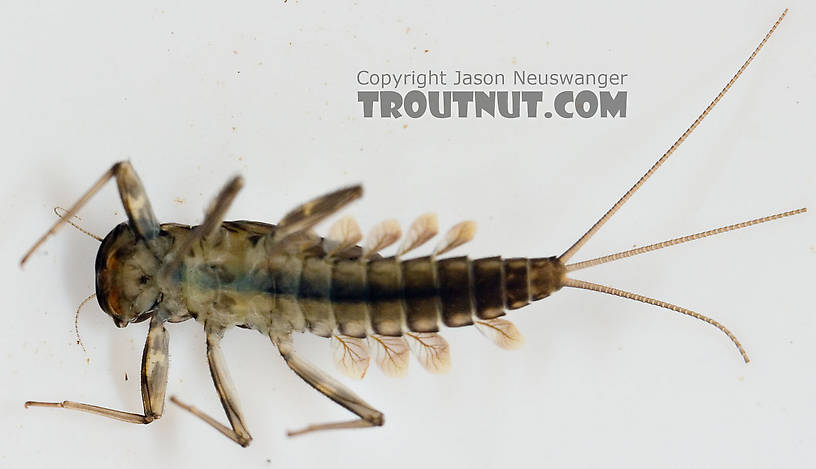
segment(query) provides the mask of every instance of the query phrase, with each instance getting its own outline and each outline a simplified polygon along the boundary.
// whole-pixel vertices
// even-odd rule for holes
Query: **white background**
[[[387,415],[384,428],[330,432],[288,439],[284,429],[350,417],[346,411],[315,392],[287,369],[269,341],[253,331],[231,330],[223,346],[254,441],[244,450],[169,402],[161,420],[144,428],[64,410],[23,409],[24,400],[77,400],[132,411],[140,411],[139,364],[146,323],[119,330],[93,303],[78,318],[87,353],[74,343],[73,312],[93,288],[93,261],[98,244],[71,228],[63,229],[20,271],[19,257],[54,220],[52,207],[71,205],[112,162],[130,158],[141,177],[161,221],[200,222],[205,204],[231,174],[242,173],[247,182],[228,218],[273,221],[301,201],[348,183],[363,182],[367,195],[349,210],[364,228],[391,216],[406,224],[425,210],[437,211],[444,227],[466,218],[479,221],[478,238],[459,252],[475,256],[543,256],[560,254],[648,168],[717,93],[787,5],[791,14],[727,97],[671,160],[576,257],[575,261],[802,206],[814,208],[813,126],[816,24],[812,2],[598,2],[569,6],[564,2],[295,2],[251,2],[241,5],[58,2],[5,4],[0,13],[0,130],[4,168],[0,185],[4,233],[0,255],[5,319],[0,330],[0,467],[229,467],[543,467],[813,467],[816,412],[816,322],[813,308],[814,216],[809,214],[583,271],[574,276],[672,301],[720,319],[741,339],[754,361],[745,366],[727,338],[709,325],[661,309],[594,293],[567,289],[509,316],[527,336],[526,347],[514,352],[499,351],[470,328],[445,331],[454,355],[451,373],[431,377],[415,363],[407,379],[389,379],[373,368],[363,382],[344,381]],[[626,119],[362,119],[355,80],[358,69],[392,72],[440,68],[511,72],[516,67],[543,72],[628,72],[629,114]],[[200,324],[170,325],[172,353],[168,395],[176,395],[226,421],[208,376]],[[80,213],[84,227],[103,235],[124,217],[111,183]],[[333,373],[327,341],[310,336],[295,339],[303,354]]]

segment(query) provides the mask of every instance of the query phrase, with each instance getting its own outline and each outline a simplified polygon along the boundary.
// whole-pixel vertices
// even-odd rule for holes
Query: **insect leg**
[[[349,421],[310,425],[300,430],[288,432],[288,436],[300,435],[316,431],[337,429],[360,428],[375,426],[382,426],[384,422],[384,415],[339,382],[307,361],[299,357],[295,352],[290,338],[276,343],[280,352],[289,367],[298,375],[318,391],[355,414],[361,418]]]
[[[246,427],[236,399],[236,393],[228,373],[220,346],[220,342],[223,331],[211,331],[207,330],[207,355],[211,374],[215,387],[232,428],[230,429],[213,418],[194,407],[181,402],[173,395],[169,400],[198,417],[243,447],[247,447],[252,439]]]
[[[141,379],[142,395],[144,414],[131,413],[103,407],[71,401],[55,402],[47,402],[29,401],[25,403],[25,407],[53,407],[77,410],[95,414],[126,422],[140,424],[148,424],[162,416],[167,381],[169,337],[163,323],[154,317],[151,321],[142,360]]]
[[[165,263],[159,274],[159,278],[167,280],[170,274],[178,268],[184,257],[189,251],[194,243],[205,238],[215,231],[220,225],[227,210],[240,190],[243,186],[243,178],[239,176],[235,176],[225,185],[210,205],[208,209],[204,220],[201,225],[197,226],[184,241],[173,246],[171,250],[165,257]]]
[[[362,187],[357,185],[345,188],[320,196],[301,205],[292,210],[279,221],[274,237],[275,241],[279,242],[294,234],[305,231],[321,221],[362,196]]]
[[[140,179],[131,165],[128,161],[122,161],[115,164],[62,216],[29,250],[21,260],[21,266],[27,261],[30,256],[43,242],[76,214],[80,208],[86,204],[104,185],[110,178],[115,177],[122,202],[130,224],[142,239],[149,240],[153,239],[160,231],[160,226],[154,214]]]

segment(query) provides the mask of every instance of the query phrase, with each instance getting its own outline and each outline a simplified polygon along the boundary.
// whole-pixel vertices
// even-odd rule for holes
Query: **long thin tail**
[[[746,364],[750,361],[747,353],[737,338],[732,332],[719,322],[713,319],[685,308],[666,302],[641,295],[621,290],[611,287],[574,279],[566,279],[563,286],[590,290],[621,297],[657,306],[675,311],[703,321],[712,325],[717,328],[729,337],[739,351]]]
[[[743,64],[713,100],[686,130],[642,177],[581,237],[557,259],[565,266],[566,273],[570,272],[691,241],[806,212],[805,208],[780,213],[669,240],[639,248],[623,251],[594,259],[570,264],[566,264],[580,249],[631,197],[674,152],[712,110],[752,61],[776,29],[789,10],[785,9],[761,41]],[[681,313],[713,325],[729,337],[739,351],[744,361],[748,364],[749,358],[745,350],[735,335],[720,322],[699,313],[659,300],[607,286],[570,278],[563,277],[562,286],[594,291],[654,305]]]
[[[566,265],[567,272],[579,270],[633,256],[657,250],[671,246],[712,236],[778,219],[804,213],[808,210],[805,208],[780,213],[747,221],[689,235],[657,243],[642,247],[616,253],[593,259]]]
[[[571,264],[565,266],[566,272],[571,272],[641,254],[727,232],[807,212],[806,207],[718,228],[657,243],[642,247],[620,252],[589,260]],[[684,314],[706,322],[716,327],[728,336],[738,349],[747,364],[749,360],[746,352],[734,334],[719,322],[707,316],[673,304],[634,293],[621,290],[611,287],[565,277],[562,282],[562,286],[589,290],[621,297],[654,305]]]
[[[722,98],[752,61],[776,29],[789,10],[785,9],[765,36],[743,64],[713,100],[686,130],[642,177],[579,239],[558,258],[562,263],[566,263],[631,197],[674,152],[696,128]]]

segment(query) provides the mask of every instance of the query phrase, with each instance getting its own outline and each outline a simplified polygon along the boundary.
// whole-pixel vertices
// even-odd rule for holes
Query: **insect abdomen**
[[[554,258],[506,258],[494,257],[471,260],[467,256],[436,260],[429,256],[402,261],[392,257],[362,262],[356,259],[337,260],[330,264],[321,259],[306,259],[301,284],[301,301],[308,325],[313,334],[328,336],[333,321],[339,334],[364,338],[369,331],[386,336],[398,336],[407,331],[418,332],[438,332],[440,322],[449,327],[469,326],[476,320],[490,319],[504,315],[506,309],[517,309],[531,302],[545,297],[560,288],[564,272],[563,266]],[[325,267],[313,268],[315,274],[322,269],[322,274],[307,278],[311,263],[322,263]],[[304,295],[309,290],[315,290],[319,285],[324,301],[316,300],[314,294]]]

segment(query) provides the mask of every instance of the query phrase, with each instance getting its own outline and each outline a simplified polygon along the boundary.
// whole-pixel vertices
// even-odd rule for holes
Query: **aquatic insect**
[[[403,237],[398,224],[389,220],[373,227],[365,242],[355,221],[349,218],[338,219],[323,239],[312,228],[362,195],[361,186],[346,187],[304,203],[287,214],[275,225],[249,221],[223,222],[223,217],[244,183],[240,177],[232,178],[214,199],[201,225],[159,224],[139,178],[128,161],[116,163],[81,197],[23,257],[21,264],[52,234],[73,216],[108,180],[115,178],[128,221],[117,226],[102,240],[96,259],[96,296],[100,306],[119,328],[139,321],[150,321],[141,370],[143,413],[132,413],[72,401],[54,402],[28,401],[25,406],[54,407],[78,410],[132,423],[147,424],[162,416],[165,401],[169,341],[165,324],[194,319],[204,325],[210,371],[229,423],[229,427],[174,397],[169,399],[244,447],[252,441],[224,364],[220,343],[225,331],[234,326],[254,329],[270,337],[291,369],[313,387],[357,416],[352,421],[311,425],[290,435],[322,430],[378,426],[384,424],[383,414],[343,385],[299,356],[293,348],[292,333],[306,331],[331,339],[336,364],[347,374],[361,378],[370,363],[369,346],[377,348],[376,362],[388,375],[404,372],[411,349],[426,369],[443,372],[449,365],[449,346],[438,333],[440,322],[449,327],[475,326],[500,346],[512,349],[522,341],[517,328],[501,316],[566,287],[597,291],[663,307],[709,323],[727,335],[747,363],[749,357],[735,336],[724,325],[702,314],[652,298],[572,278],[572,271],[805,212],[804,208],[747,221],[577,263],[568,262],[617,210],[629,199],[695,129],[739,77],[785,16],[785,11],[726,86],[661,158],[582,236],[560,256],[536,258],[489,258],[441,257],[474,237],[475,223],[463,222],[450,229],[430,255],[411,259],[404,257],[438,234],[437,218],[430,213],[417,218]],[[383,256],[381,252],[403,238],[394,256]]]

